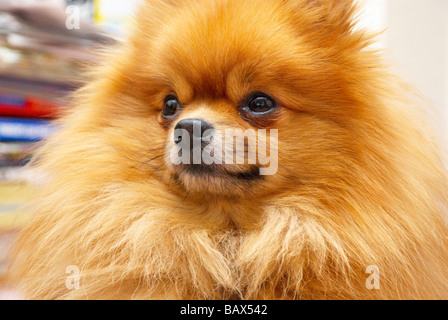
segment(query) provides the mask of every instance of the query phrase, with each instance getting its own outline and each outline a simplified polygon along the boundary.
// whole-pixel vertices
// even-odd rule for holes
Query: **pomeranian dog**
[[[389,72],[379,53],[370,48],[372,37],[354,27],[355,4],[351,0],[145,0],[138,14],[129,40],[112,50],[74,100],[76,107],[60,120],[61,129],[39,151],[33,164],[47,175],[37,198],[26,208],[33,219],[20,235],[12,255],[9,278],[29,299],[448,299],[448,180],[441,153],[412,104],[412,92]],[[235,140],[224,138],[226,131],[236,132]],[[243,149],[234,150],[239,138]],[[244,162],[230,161],[236,156]],[[224,149],[216,147],[225,140]]]

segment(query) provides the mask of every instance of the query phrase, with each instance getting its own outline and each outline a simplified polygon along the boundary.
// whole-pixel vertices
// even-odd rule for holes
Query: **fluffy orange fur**
[[[75,97],[76,107],[61,120],[62,129],[44,144],[33,164],[48,175],[39,195],[27,208],[33,219],[18,239],[10,269],[10,280],[18,284],[25,297],[35,299],[430,299],[448,299],[448,231],[446,221],[448,210],[448,182],[441,155],[414,109],[410,91],[389,72],[379,53],[369,48],[372,37],[354,27],[354,4],[348,0],[146,0],[137,16],[135,28],[127,41],[109,53],[105,62],[94,71],[92,79]],[[240,117],[237,106],[250,92],[269,93],[280,105],[280,114],[262,127],[279,130],[279,169],[276,174],[251,181],[229,181],[224,178],[197,180],[185,178],[181,187],[166,159],[166,146],[175,123],[181,119],[200,117],[224,128],[258,128],[255,124]],[[174,91],[185,107],[176,120],[166,124],[160,116],[165,97]],[[366,288],[366,267],[376,265],[381,270],[379,291]],[[80,290],[68,290],[66,268],[72,264],[81,269]]]

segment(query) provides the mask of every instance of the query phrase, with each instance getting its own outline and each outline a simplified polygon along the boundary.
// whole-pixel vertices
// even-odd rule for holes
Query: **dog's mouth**
[[[250,181],[258,179],[262,177],[260,174],[260,168],[257,166],[252,166],[248,169],[240,171],[232,171],[220,169],[216,166],[210,165],[204,165],[183,165],[179,171],[179,175],[186,174],[195,177],[205,177],[214,178],[212,177],[227,179],[235,179],[239,180]]]
[[[240,170],[232,170],[215,165],[210,165],[199,164],[195,165],[183,165],[177,166],[173,175],[174,180],[184,189],[191,191],[205,191],[209,192],[216,191],[226,191],[231,193],[233,188],[242,185],[246,185],[252,182],[262,179],[263,177],[260,173],[260,169],[257,165],[248,166]]]

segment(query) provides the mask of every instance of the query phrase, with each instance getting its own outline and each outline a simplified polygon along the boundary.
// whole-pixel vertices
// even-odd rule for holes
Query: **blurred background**
[[[379,39],[377,46],[384,49],[386,55],[400,74],[419,90],[427,99],[426,104],[429,109],[434,109],[434,115],[437,119],[438,131],[448,139],[448,1],[444,0],[359,0],[361,7],[360,26],[376,31],[383,31]]]
[[[133,13],[140,0],[0,0],[0,276],[6,264],[4,257],[16,233],[27,219],[18,212],[19,207],[33,192],[32,186],[40,178],[23,167],[29,161],[34,145],[56,129],[50,121],[57,118],[60,110],[65,107],[64,97],[77,88],[82,66],[96,63],[98,58],[92,52],[95,47],[112,44],[115,38],[125,36]],[[448,0],[360,0],[362,10],[359,19],[359,28],[367,28],[373,31],[384,31],[375,46],[382,48],[401,74],[405,77],[428,98],[428,108],[435,111],[440,133],[448,137]]]

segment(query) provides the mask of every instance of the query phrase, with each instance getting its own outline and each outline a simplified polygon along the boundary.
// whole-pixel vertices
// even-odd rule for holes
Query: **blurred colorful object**
[[[129,26],[132,22],[133,13],[136,8],[138,4],[141,0],[94,0],[94,20],[100,27],[104,29],[108,32],[116,34],[124,34]]]

